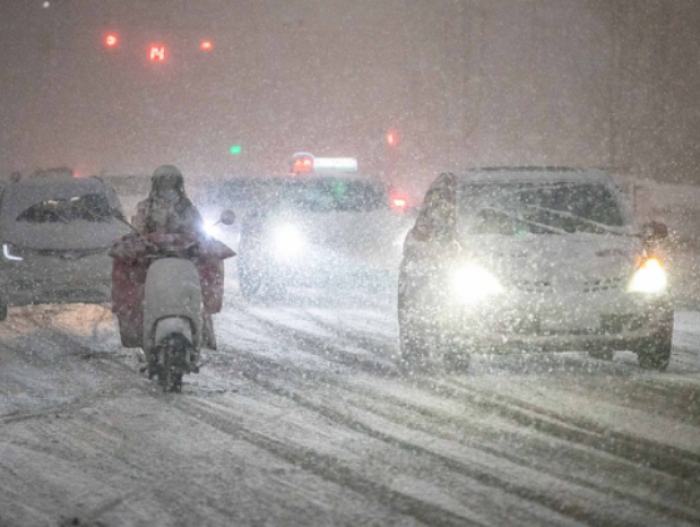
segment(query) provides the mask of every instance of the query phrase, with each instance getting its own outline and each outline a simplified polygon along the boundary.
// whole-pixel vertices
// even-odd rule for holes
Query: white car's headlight
[[[628,285],[627,292],[640,293],[647,293],[652,294],[664,292],[666,290],[668,281],[667,274],[659,260],[655,258],[646,259],[633,275]]]
[[[14,249],[12,245],[7,243],[2,243],[2,251],[3,259],[7,261],[23,261],[24,258],[14,253]]]
[[[451,272],[449,285],[451,289],[452,296],[458,301],[463,304],[474,304],[483,300],[488,297],[502,293],[504,289],[495,275],[480,265],[473,263],[469,263],[456,268]]]
[[[274,254],[277,258],[286,259],[297,257],[304,249],[306,244],[306,240],[302,231],[295,225],[288,223],[283,223],[273,227],[271,238],[272,249]]]

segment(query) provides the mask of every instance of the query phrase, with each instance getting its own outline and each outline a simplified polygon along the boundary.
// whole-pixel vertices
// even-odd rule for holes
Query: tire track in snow
[[[551,469],[546,466],[537,464],[522,456],[513,455],[506,451],[489,446],[489,436],[479,429],[479,433],[485,435],[483,443],[472,441],[462,444],[470,448],[482,451],[487,454],[503,458],[510,462],[535,471],[544,473],[575,485],[612,495],[619,499],[628,501],[642,507],[652,509],[659,513],[692,523],[700,523],[700,510],[696,512],[683,507],[673,507],[657,501],[651,502],[647,499],[599,482],[593,482],[564,471]],[[395,411],[388,409],[383,411],[367,403],[367,393],[359,391],[358,387],[345,383],[341,386],[348,391],[357,394],[359,400],[353,400],[352,404],[361,409],[403,426],[452,441],[458,441],[458,438],[445,433],[434,426],[435,419],[439,417],[435,410],[421,407],[387,393],[377,393],[376,397],[419,415],[430,421],[425,423],[417,420],[400,419]],[[472,423],[457,416],[445,413],[442,417],[444,421],[469,427]]]
[[[648,464],[652,468],[665,472],[672,476],[700,482],[700,455],[675,447],[610,429],[582,417],[567,416],[515,398],[483,389],[471,387],[463,382],[457,381],[457,387],[430,379],[416,376],[411,378],[416,385],[442,396],[457,397],[465,397],[472,403],[496,412],[527,427],[531,427],[554,436],[604,451],[636,463]],[[346,342],[352,338],[352,334],[335,328],[335,334]],[[313,346],[319,341],[316,337],[308,336],[302,339],[303,343]],[[344,349],[340,346],[333,346],[335,355],[342,355]],[[391,351],[391,347],[384,347],[378,344],[376,352]],[[333,330],[332,326],[328,326],[324,329]]]
[[[485,526],[485,524],[452,512],[433,503],[404,494],[364,476],[333,457],[303,446],[286,443],[277,439],[230,422],[219,413],[212,411],[210,406],[201,401],[187,401],[183,399],[174,403],[191,417],[198,419],[206,424],[238,439],[244,440],[256,447],[260,448],[291,464],[342,487],[346,487],[373,500],[389,506],[394,510],[428,525],[461,526]]]
[[[521,499],[538,504],[554,512],[588,524],[617,526],[626,525],[633,526],[635,523],[626,523],[619,518],[608,518],[593,510],[588,510],[570,501],[558,498],[555,494],[544,493],[530,487],[519,485],[501,478],[495,475],[429,449],[375,429],[362,422],[329,407],[317,404],[295,392],[263,379],[259,372],[242,371],[243,376],[273,394],[288,399],[302,407],[314,412],[337,424],[410,453],[418,453],[431,459],[436,463],[455,473],[459,474],[486,486],[506,492]],[[268,371],[279,366],[266,359],[262,359],[266,364]],[[325,382],[332,382],[330,377],[323,377]],[[250,361],[257,360],[259,357],[251,356]],[[600,488],[594,490],[600,493]]]

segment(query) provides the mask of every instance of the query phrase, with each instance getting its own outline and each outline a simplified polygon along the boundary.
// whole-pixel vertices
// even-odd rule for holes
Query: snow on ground
[[[402,376],[394,365],[397,326],[391,292],[374,295],[358,292],[340,302],[313,295],[293,305],[247,306],[233,288],[216,323],[220,346],[200,374],[188,377],[183,395],[163,394],[140,374],[137,353],[120,348],[110,313],[101,307],[27,308],[14,311],[0,329],[0,525],[109,525],[695,525],[700,523],[700,312],[686,311],[677,315],[673,361],[667,373],[642,372],[631,353],[617,353],[612,362],[593,360],[583,353],[492,355],[475,356],[469,371]]]

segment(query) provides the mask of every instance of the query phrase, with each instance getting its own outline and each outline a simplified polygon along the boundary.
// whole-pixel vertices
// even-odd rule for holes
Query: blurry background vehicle
[[[417,221],[406,240],[400,274],[398,299],[401,355],[407,363],[425,363],[449,350],[456,352],[456,360],[467,361],[470,349],[532,348],[550,350],[585,349],[598,358],[610,358],[614,349],[630,349],[637,353],[641,367],[664,370],[670,360],[673,312],[667,289],[666,263],[659,245],[666,234],[665,226],[656,224],[644,229],[633,224],[630,207],[606,174],[602,171],[528,167],[472,170],[464,176],[441,175],[429,189]]]
[[[110,301],[111,281],[111,264],[107,252],[113,241],[126,232],[127,228],[113,217],[113,211],[122,209],[114,190],[98,178],[75,178],[69,169],[54,169],[39,172],[6,184],[0,198],[0,242],[3,246],[0,261],[0,313],[4,319],[7,307],[44,303],[101,303]]]
[[[266,297],[282,298],[289,286],[355,287],[379,282],[385,285],[398,265],[402,240],[412,221],[409,213],[402,207],[392,207],[387,188],[381,182],[356,176],[326,176],[310,175],[302,177],[278,177],[256,181],[254,206],[250,207],[242,222],[238,264],[240,289],[243,295],[250,300]]]

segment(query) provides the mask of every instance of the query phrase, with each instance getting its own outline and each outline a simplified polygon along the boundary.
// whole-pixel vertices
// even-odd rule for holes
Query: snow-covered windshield
[[[16,218],[17,222],[40,223],[51,223],[60,222],[67,223],[72,221],[81,220],[92,222],[106,222],[111,220],[112,216],[110,205],[106,197],[101,194],[91,193],[72,197],[65,199],[46,199],[39,201],[23,210]]]
[[[610,227],[623,227],[624,219],[620,207],[610,189],[603,184],[573,183],[568,182],[547,184],[529,183],[499,183],[466,183],[461,186],[458,199],[458,225],[463,234],[486,234],[517,235],[525,233],[538,234],[555,234],[579,232],[596,233],[611,233]]]
[[[227,181],[221,186],[210,189],[210,200],[248,208],[260,208],[265,209],[282,207],[302,210],[312,212],[353,211],[374,211],[388,206],[388,198],[384,187],[371,181],[337,177],[325,177],[323,178],[297,179],[280,178],[240,179]]]

